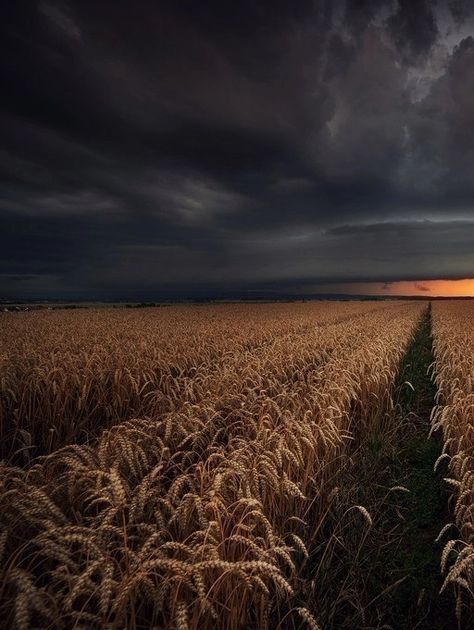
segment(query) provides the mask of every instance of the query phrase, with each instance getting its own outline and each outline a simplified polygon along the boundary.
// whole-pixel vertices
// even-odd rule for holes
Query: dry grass
[[[441,562],[442,571],[447,574],[443,588],[453,587],[456,595],[458,617],[461,618],[464,604],[470,620],[474,622],[474,333],[474,304],[470,301],[435,304],[433,311],[433,322],[435,365],[435,381],[438,388],[438,405],[433,411],[433,428],[442,430],[444,443],[442,459],[449,459],[449,477],[446,481],[452,486],[454,501],[453,509],[455,524],[445,526],[440,534],[440,539],[455,536],[446,543]]]
[[[13,322],[26,333],[15,352],[12,332],[2,370],[4,401],[2,437],[11,439],[10,420],[15,421],[14,436],[24,430],[48,453],[53,443],[47,439],[50,428],[61,436],[54,443],[77,442],[77,430],[95,438],[86,445],[70,444],[26,468],[3,466],[0,493],[0,519],[3,554],[0,600],[2,618],[15,627],[131,627],[212,628],[266,627],[279,621],[285,627],[302,624],[318,628],[318,614],[296,605],[292,595],[300,589],[300,571],[334,494],[334,480],[342,458],[355,438],[390,408],[392,388],[398,367],[422,313],[418,303],[399,304],[285,305],[167,309],[164,313],[92,313],[92,322],[86,314],[42,314]],[[370,526],[371,517],[364,506],[354,506],[350,513]],[[118,423],[137,410],[148,417]]]

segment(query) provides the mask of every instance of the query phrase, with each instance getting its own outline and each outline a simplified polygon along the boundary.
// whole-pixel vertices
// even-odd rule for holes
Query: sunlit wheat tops
[[[6,448],[5,454],[25,467],[4,466],[1,474],[0,514],[3,567],[0,614],[15,627],[103,627],[106,623],[117,627],[224,628],[268,627],[272,618],[317,629],[319,616],[296,601],[299,571],[334,491],[332,480],[355,434],[375,423],[392,406],[391,391],[401,360],[420,319],[423,306],[416,303],[357,303],[177,308],[142,313],[112,312],[25,314],[2,328],[8,360],[2,367],[2,439],[19,452]],[[20,454],[31,445],[44,454],[71,441],[34,464]],[[352,514],[370,529],[372,516],[361,505]]]
[[[440,538],[450,538],[444,549],[441,565],[446,577],[444,588],[453,585],[456,591],[458,603],[457,610],[459,616],[464,600],[470,609],[474,611],[474,305],[470,302],[449,302],[434,305],[433,314],[433,324],[435,364],[435,379],[438,389],[438,406],[434,409],[433,420],[434,428],[442,428],[444,440],[444,451],[443,459],[449,459],[449,477],[447,481],[451,486],[456,498],[454,509],[455,526],[445,527],[441,533]]]
[[[375,304],[348,303],[329,308],[323,304],[305,304],[253,306],[174,307],[142,311],[104,310],[17,313],[0,315],[0,457],[13,458],[16,463],[27,463],[32,456],[48,453],[71,442],[84,442],[93,434],[104,428],[138,415],[158,415],[178,409],[186,403],[200,404],[204,398],[219,394],[219,387],[227,389],[225,377],[228,371],[230,379],[263,352],[271,352],[271,345],[287,342],[309,330],[374,310]]]

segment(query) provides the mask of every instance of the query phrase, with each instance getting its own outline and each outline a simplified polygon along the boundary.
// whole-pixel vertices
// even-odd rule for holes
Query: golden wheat
[[[234,380],[236,371],[282,338],[292,341],[316,326],[321,327],[379,309],[381,305],[348,303],[333,307],[317,304],[251,306],[175,307],[149,310],[142,312],[122,310],[97,310],[56,312],[0,313],[0,345],[2,352],[0,363],[0,457],[10,457],[15,453],[19,463],[29,462],[34,455],[48,453],[68,443],[85,441],[102,429],[139,415],[157,415],[177,410],[185,404],[199,404],[219,387],[226,388],[226,380]]]
[[[474,306],[472,302],[456,302],[436,303],[433,309],[433,324],[435,367],[435,380],[438,390],[437,398],[438,404],[432,415],[433,429],[442,431],[444,443],[443,454],[436,463],[437,467],[444,458],[449,460],[449,478],[445,480],[452,486],[455,497],[454,514],[455,523],[446,525],[440,533],[440,539],[448,530],[458,536],[446,543],[441,560],[442,571],[447,573],[442,589],[452,584],[456,592],[456,612],[461,616],[461,605],[464,600],[470,616],[474,620],[474,332]]]
[[[76,318],[75,355],[70,340],[66,341],[65,372],[75,369],[75,375],[67,374],[53,397],[55,377],[41,342],[38,357],[29,359],[32,374],[40,366],[45,379],[39,391],[25,369],[18,375],[18,353],[5,373],[11,394],[6,406],[29,435],[38,435],[39,410],[47,409],[46,426],[54,426],[59,411],[69,410],[63,436],[72,432],[75,414],[80,412],[79,428],[84,429],[84,408],[98,423],[91,445],[67,445],[22,469],[5,465],[1,473],[0,520],[5,545],[0,614],[20,627],[49,627],[58,618],[63,625],[210,628],[219,620],[219,628],[268,627],[272,615],[304,620],[309,627],[318,628],[317,613],[292,605],[301,563],[321,526],[341,460],[360,431],[368,430],[392,407],[391,392],[398,368],[424,308],[418,303],[230,307],[201,308],[193,331],[191,309],[167,309],[156,324],[161,332],[159,353],[154,351],[146,332],[154,323],[151,315],[125,313],[129,329],[109,335],[100,325],[103,347],[96,336],[89,346]],[[111,329],[125,314],[92,312],[92,318]],[[136,405],[149,416],[118,423],[121,414],[131,415]],[[371,525],[371,518],[364,505],[353,508]],[[147,407],[145,401],[159,397],[167,405]],[[131,404],[133,392],[146,391],[146,396]],[[33,349],[31,333],[21,351]],[[10,407],[13,401],[22,399],[25,406]],[[96,360],[97,378],[88,368]],[[127,375],[133,372],[135,383],[132,389]],[[106,414],[112,396],[114,413]],[[141,365],[147,373],[145,391]],[[141,350],[130,349],[130,338]]]

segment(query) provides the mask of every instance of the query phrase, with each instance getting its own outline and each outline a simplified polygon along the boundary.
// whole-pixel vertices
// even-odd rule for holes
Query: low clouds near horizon
[[[4,51],[1,67],[4,88],[0,114],[0,297],[126,297],[263,291],[304,292],[316,284],[337,283],[414,281],[422,293],[431,279],[474,277],[474,72],[474,5],[469,1],[389,0],[276,2],[159,2],[19,0],[6,6],[1,28]]]

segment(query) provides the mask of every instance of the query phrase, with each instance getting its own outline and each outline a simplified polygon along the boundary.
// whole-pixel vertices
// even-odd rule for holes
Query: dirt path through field
[[[397,399],[401,420],[398,426],[396,448],[391,460],[387,459],[380,471],[387,485],[404,487],[410,492],[394,491],[399,497],[399,511],[403,521],[398,525],[391,515],[392,509],[379,510],[385,534],[393,526],[399,526],[399,540],[396,545],[387,546],[376,564],[379,569],[378,575],[374,572],[374,587],[396,583],[397,579],[402,580],[387,597],[388,608],[385,620],[395,629],[446,630],[457,626],[450,596],[438,594],[443,583],[440,573],[440,557],[443,544],[435,542],[440,530],[448,520],[447,509],[448,501],[446,485],[443,481],[444,465],[435,473],[434,466],[443,446],[439,436],[429,436],[431,411],[433,406],[436,389],[430,378],[430,369],[433,362],[431,327],[431,304],[423,317],[421,324],[405,358],[397,383]]]
[[[448,497],[443,478],[445,472],[443,463],[435,473],[434,465],[441,452],[442,445],[438,436],[429,437],[431,412],[436,391],[429,375],[432,362],[431,307],[427,307],[398,375],[394,400],[394,412],[380,419],[380,423],[368,436],[358,436],[360,442],[339,481],[339,494],[334,503],[331,517],[333,547],[323,560],[315,553],[310,577],[316,585],[314,606],[323,608],[327,628],[415,630],[454,630],[457,626],[450,595],[438,595],[441,587],[440,560],[442,545],[435,540],[443,526],[449,520],[447,513]],[[372,519],[371,528],[363,518],[357,518],[351,506],[361,506],[367,509]],[[325,599],[324,592],[331,596]]]

